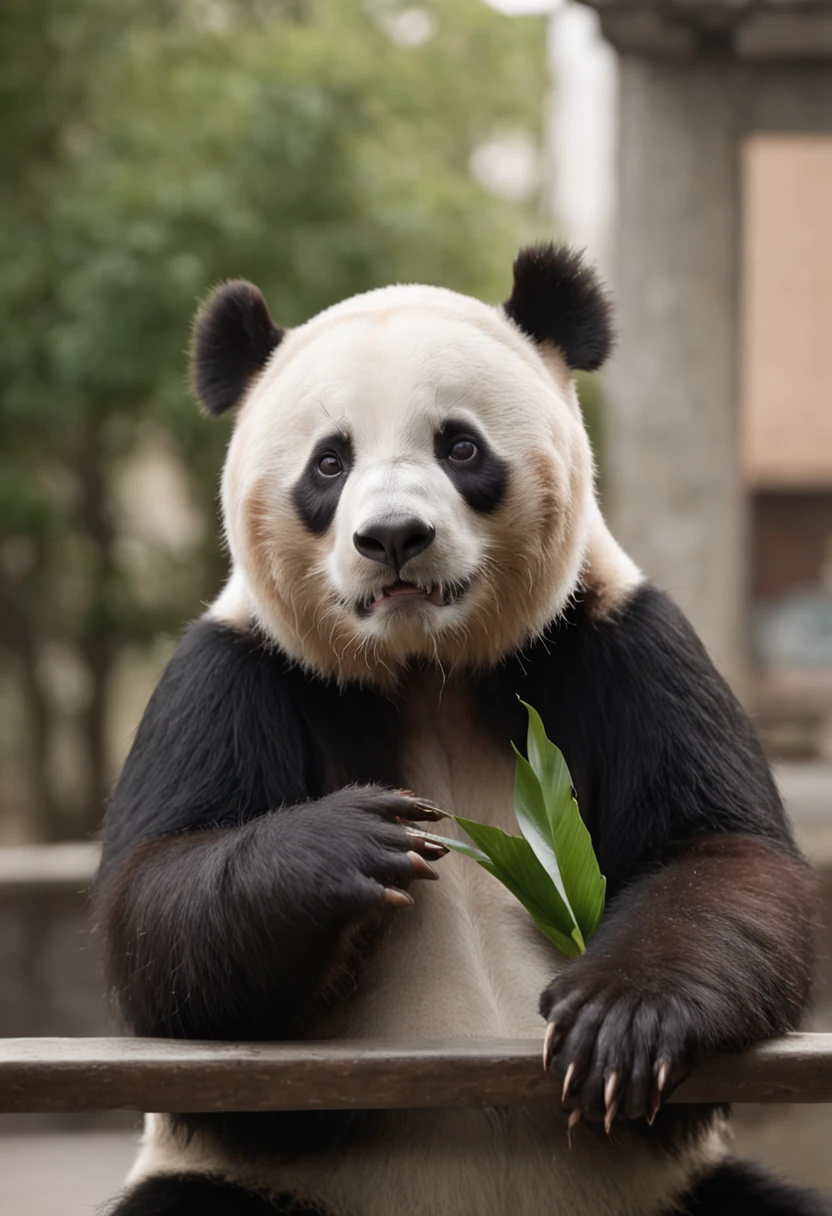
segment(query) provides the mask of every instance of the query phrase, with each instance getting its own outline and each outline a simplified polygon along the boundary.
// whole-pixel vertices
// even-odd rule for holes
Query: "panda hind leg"
[[[832,1216],[832,1202],[813,1191],[793,1186],[778,1179],[755,1164],[733,1159],[724,1163],[699,1183],[685,1198],[676,1216],[694,1216]]]
[[[310,1207],[288,1195],[269,1198],[256,1194],[214,1177],[196,1174],[171,1174],[147,1178],[120,1196],[110,1208],[106,1209],[106,1216],[327,1216],[319,1209]]]

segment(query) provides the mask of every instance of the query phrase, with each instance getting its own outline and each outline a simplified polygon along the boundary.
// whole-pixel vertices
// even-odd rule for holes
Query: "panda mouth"
[[[398,580],[382,589],[372,600],[363,602],[358,605],[359,614],[366,616],[381,609],[396,611],[417,605],[426,604],[442,607],[458,602],[468,589],[469,581],[462,581],[433,584],[426,588],[403,580]]]

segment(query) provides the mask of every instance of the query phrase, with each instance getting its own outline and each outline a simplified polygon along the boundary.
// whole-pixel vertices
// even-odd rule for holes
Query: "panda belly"
[[[324,1035],[340,1038],[381,1038],[399,1041],[467,1037],[518,1037],[542,1039],[544,1026],[537,1009],[541,991],[565,960],[539,932],[523,908],[495,878],[467,858],[453,852],[435,865],[440,881],[416,883],[412,889],[416,906],[396,915],[387,936],[362,973],[361,990],[324,1029]],[[464,690],[439,687],[425,674],[411,687],[405,705],[401,769],[404,785],[449,811],[518,832],[513,810],[514,759],[508,746],[504,754],[473,727]],[[435,825],[439,834],[465,836],[451,820]]]
[[[175,1134],[164,1117],[149,1116],[145,1146],[130,1180],[161,1171],[206,1170],[238,1183],[296,1195],[333,1216],[540,1216],[659,1216],[684,1191],[694,1171],[722,1152],[714,1135],[679,1154],[660,1153],[622,1124],[610,1139],[580,1124],[569,1149],[564,1114],[555,1100],[552,1107],[389,1112],[367,1141],[321,1155],[251,1165],[229,1157],[198,1134],[186,1141]],[[469,860],[452,852],[438,864],[439,882],[417,884],[414,908],[397,912],[390,930],[363,972],[359,991],[316,1032],[316,1037],[344,1040],[381,1039],[405,1043],[452,1038],[522,1038],[542,1041],[544,1027],[537,1009],[540,993],[564,961],[501,883]],[[403,772],[404,784],[448,810],[517,831],[512,809],[513,757],[496,754],[494,745],[475,731],[462,694],[424,683],[408,697]]]

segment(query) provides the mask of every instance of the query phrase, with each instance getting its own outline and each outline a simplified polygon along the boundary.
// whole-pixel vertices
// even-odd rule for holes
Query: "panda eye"
[[[319,472],[324,476],[328,478],[336,477],[343,472],[343,468],[342,463],[338,457],[332,453],[325,453],[318,461],[317,467]]]
[[[456,464],[467,464],[473,461],[478,454],[479,450],[475,442],[470,439],[463,438],[456,441],[452,446],[448,454],[450,460]]]

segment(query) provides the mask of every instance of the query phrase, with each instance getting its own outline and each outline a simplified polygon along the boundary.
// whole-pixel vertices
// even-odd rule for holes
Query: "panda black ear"
[[[611,350],[614,339],[611,305],[597,272],[585,262],[582,253],[565,245],[543,243],[522,248],[513,265],[514,282],[512,294],[503,306],[505,313],[520,329],[537,343],[552,342],[558,347],[570,369],[593,371],[603,365]]]
[[[274,323],[262,294],[253,284],[243,280],[234,280],[217,287],[202,304],[195,317],[190,352],[190,370],[193,390],[208,413],[218,415],[239,403],[252,380],[264,367],[271,354],[284,337],[284,331]]]

